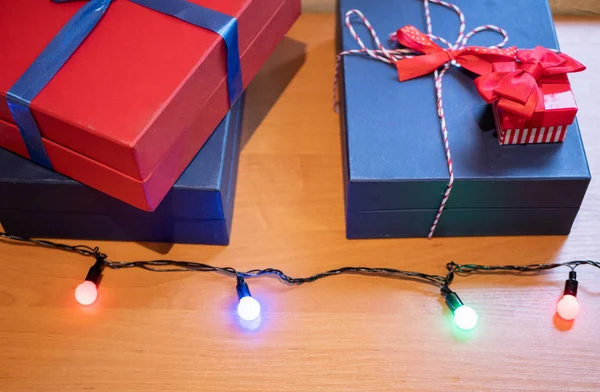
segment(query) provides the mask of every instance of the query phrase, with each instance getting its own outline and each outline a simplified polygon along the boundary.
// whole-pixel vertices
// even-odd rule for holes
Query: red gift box
[[[566,136],[568,127],[573,123],[578,109],[567,74],[557,74],[559,75],[545,76],[541,77],[538,84],[541,94],[531,118],[525,119],[517,115],[498,108],[497,102],[493,106],[494,115],[498,134],[498,140],[501,145],[563,142]],[[494,63],[494,72],[511,72],[517,70],[517,63],[512,62]]]
[[[41,133],[43,143],[54,170],[145,210],[154,210],[227,112],[230,105],[227,86],[226,48],[222,37],[215,33],[125,0],[115,0],[96,27],[58,73],[32,102],[30,107]],[[0,77],[0,146],[28,158],[27,150],[7,104],[7,93],[47,45],[85,2],[56,4],[46,0],[21,0],[5,2],[0,8],[0,58],[2,62]],[[239,48],[244,89],[300,14],[300,0],[194,0],[190,2],[236,17],[239,24]]]

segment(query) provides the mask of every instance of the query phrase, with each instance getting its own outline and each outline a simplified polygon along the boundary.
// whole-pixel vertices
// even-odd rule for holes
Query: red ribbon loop
[[[542,96],[540,83],[546,77],[586,70],[584,65],[563,53],[555,53],[543,47],[539,46],[532,50],[520,50],[517,54],[518,62],[512,72],[492,72],[479,77],[475,81],[475,86],[484,100],[489,103],[496,102],[499,108],[526,120],[532,117]]]
[[[411,25],[403,27],[396,32],[397,41],[405,47],[422,54],[414,57],[400,60],[395,63],[398,71],[400,82],[429,74],[449,62],[454,60],[463,67],[479,75],[483,75],[493,71],[493,62],[499,62],[514,61],[517,51],[515,47],[504,49],[489,48],[472,46],[454,50],[450,49],[444,49],[435,43],[431,38]]]

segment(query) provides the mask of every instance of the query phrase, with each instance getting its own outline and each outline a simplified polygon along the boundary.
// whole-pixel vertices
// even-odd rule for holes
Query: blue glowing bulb
[[[252,321],[257,319],[260,315],[261,308],[260,304],[257,300],[250,296],[245,296],[240,299],[237,309],[238,314],[240,318],[246,321]]]

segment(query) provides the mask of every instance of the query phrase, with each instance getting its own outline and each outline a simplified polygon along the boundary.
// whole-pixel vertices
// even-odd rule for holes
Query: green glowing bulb
[[[464,305],[459,306],[454,312],[454,321],[456,326],[462,330],[469,330],[473,329],[476,325],[478,320],[477,313],[471,308]]]

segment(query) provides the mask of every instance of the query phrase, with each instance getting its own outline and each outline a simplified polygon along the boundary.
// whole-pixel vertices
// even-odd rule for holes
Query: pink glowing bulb
[[[579,311],[579,305],[577,300],[575,296],[567,294],[568,295],[564,295],[557,305],[557,314],[563,319],[569,321],[573,320],[578,315]]]
[[[75,297],[78,303],[82,305],[91,305],[96,301],[98,293],[96,284],[90,281],[85,281],[76,288],[75,293]]]

